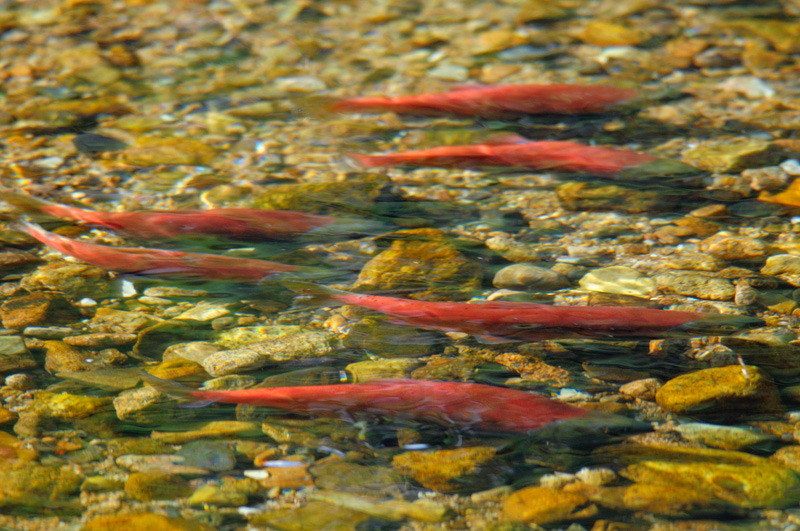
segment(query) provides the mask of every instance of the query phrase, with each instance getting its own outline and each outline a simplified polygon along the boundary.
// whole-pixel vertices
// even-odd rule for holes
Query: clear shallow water
[[[33,216],[62,235],[107,245],[155,247],[269,260],[301,266],[303,278],[357,291],[436,301],[489,299],[590,306],[634,306],[761,317],[766,325],[737,337],[697,336],[557,340],[487,344],[468,336],[394,324],[374,311],[301,303],[274,278],[259,285],[139,276],[114,278],[42,247],[12,227],[25,213],[9,206],[2,234],[2,369],[4,377],[0,454],[6,462],[0,524],[12,529],[88,529],[177,525],[226,529],[525,529],[534,524],[560,529],[791,528],[800,494],[796,448],[797,359],[795,199],[797,6],[788,0],[756,6],[725,1],[714,5],[586,2],[363,4],[348,2],[10,3],[1,15],[3,187],[54,201],[105,211],[239,207],[295,210],[347,219],[338,229],[285,242],[241,242],[184,237],[169,241],[142,240],[109,230]],[[411,406],[343,419],[238,405],[187,408],[138,382],[142,367],[161,378],[204,388],[344,384],[385,377],[477,383],[532,392],[594,411],[579,422],[563,421],[523,435],[432,423]],[[642,97],[628,108],[593,116],[533,116],[511,121],[325,113],[325,98],[442,92],[462,84],[599,83],[636,88]],[[615,179],[520,169],[355,168],[344,153],[386,153],[476,143],[510,131],[535,141],[564,140],[642,152],[699,169],[676,178],[674,165]],[[531,264],[527,269],[499,272],[511,264]]]

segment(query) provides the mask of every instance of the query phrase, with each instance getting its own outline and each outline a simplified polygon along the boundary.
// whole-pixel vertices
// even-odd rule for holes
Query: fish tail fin
[[[161,393],[175,399],[185,402],[196,402],[197,400],[193,395],[194,389],[177,382],[156,377],[142,370],[137,372],[142,381],[149,386]]]
[[[0,189],[0,200],[26,213],[34,213],[38,214],[43,213],[43,208],[56,205],[54,203],[22,193],[7,189]]]
[[[349,294],[349,292],[305,281],[294,279],[283,279],[282,283],[284,287],[301,295],[304,296],[304,302],[311,306],[333,306],[345,304],[340,298]]]
[[[346,165],[360,169],[365,169],[393,165],[393,161],[385,156],[377,155],[368,155],[351,152],[346,152],[343,154]]]

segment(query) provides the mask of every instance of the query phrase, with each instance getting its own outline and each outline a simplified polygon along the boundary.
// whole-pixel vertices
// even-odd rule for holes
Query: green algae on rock
[[[125,491],[127,495],[140,501],[165,500],[170,500],[189,496],[192,491],[187,481],[179,476],[156,472],[138,472],[130,475],[125,483]]]
[[[107,271],[90,265],[65,262],[57,262],[41,266],[35,271],[23,277],[20,286],[29,291],[53,291],[61,293],[69,299],[75,300],[87,297],[98,299],[106,297],[111,293],[110,277]]]
[[[685,192],[666,189],[643,189],[620,184],[609,184],[597,182],[567,182],[557,187],[556,192],[559,202],[564,209],[578,211],[608,210],[632,213],[662,211],[671,209],[682,200],[686,201]]]
[[[33,326],[50,325],[73,322],[80,319],[80,315],[77,309],[70,304],[63,296],[57,293],[39,292],[29,294],[11,298],[4,301],[0,307],[0,317],[5,328],[20,330]]]
[[[196,520],[176,517],[169,517],[154,513],[141,512],[129,514],[97,516],[87,522],[81,531],[107,531],[112,529],[116,531],[140,531],[144,530],[153,531],[211,531],[215,529]]]
[[[679,376],[665,383],[656,393],[656,402],[662,407],[676,414],[723,419],[735,419],[755,414],[778,414],[782,409],[778,392],[770,376],[757,366],[733,366],[710,368]]]

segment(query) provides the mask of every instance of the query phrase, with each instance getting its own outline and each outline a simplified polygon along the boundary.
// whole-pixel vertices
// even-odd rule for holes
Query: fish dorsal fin
[[[484,302],[475,303],[486,309],[515,309],[519,310],[526,309],[544,309],[551,308],[551,305],[535,303],[502,301],[490,301]]]

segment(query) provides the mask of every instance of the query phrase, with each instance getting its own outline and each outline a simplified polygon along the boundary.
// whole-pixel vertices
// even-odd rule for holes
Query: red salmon
[[[184,252],[158,249],[111,247],[68,238],[51,233],[34,224],[24,223],[21,228],[47,246],[103,269],[120,273],[131,274],[238,281],[257,283],[266,276],[278,273],[296,271],[302,269],[296,266],[267,261],[209,254]]]
[[[208,210],[184,210],[113,212],[93,211],[49,202],[14,192],[0,190],[0,198],[15,206],[56,217],[70,219],[104,227],[142,239],[169,239],[187,235],[209,235],[241,240],[258,240],[269,239],[284,240],[336,222],[336,218],[309,214],[299,212],[232,208]]]
[[[616,105],[628,102],[637,96],[636,90],[604,86],[590,86],[566,84],[521,84],[515,85],[461,88],[442,93],[412,95],[396,97],[367,97],[340,100],[331,106],[332,110],[342,112],[380,112],[389,111],[401,114],[428,116],[458,115],[494,119],[513,118],[528,114],[569,114],[602,113],[610,110]]]
[[[593,147],[565,141],[550,141],[532,142],[518,136],[507,136],[501,141],[496,139],[491,143],[449,146],[381,155],[347,154],[365,167],[374,167],[400,165],[445,167],[450,168],[503,167],[517,167],[569,173],[587,173],[605,176],[613,176],[626,167],[637,166],[655,161],[656,157],[631,151],[601,147]]]
[[[360,414],[421,421],[462,428],[473,428],[478,430],[527,433],[553,422],[587,415],[590,411],[526,392],[478,384],[401,379],[379,380],[367,383],[265,388],[225,391],[205,391],[188,389],[181,385],[142,373],[144,381],[163,393],[183,399],[253,405],[277,408],[299,413],[338,417],[349,419]]]
[[[532,303],[510,302],[461,303],[455,302],[431,302],[353,293],[320,286],[306,282],[288,280],[283,283],[295,291],[313,295],[322,302],[332,302],[359,306],[386,314],[393,323],[435,330],[464,332],[490,343],[568,338],[637,338],[686,337],[708,335],[729,335],[744,329],[765,325],[762,319],[745,316],[662,310],[636,307],[612,307],[556,306]]]

